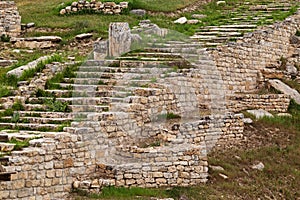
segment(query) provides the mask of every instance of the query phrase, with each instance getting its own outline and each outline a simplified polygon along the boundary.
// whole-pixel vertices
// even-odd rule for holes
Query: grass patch
[[[118,199],[118,200],[129,199],[148,199],[155,196],[155,197],[166,198],[167,196],[166,192],[160,189],[154,189],[136,188],[134,187],[130,188],[126,188],[120,187],[122,188],[110,187],[104,187],[101,194],[88,194],[87,192],[80,190],[74,190],[73,192],[78,195],[79,200],[82,196],[85,196],[92,199],[109,199],[113,200]],[[140,197],[145,197],[143,198]]]
[[[48,98],[44,100],[44,103],[47,107],[47,111],[54,112],[70,112],[70,109],[68,107],[69,104],[66,102],[57,101],[56,98]]]
[[[167,113],[165,114],[161,114],[157,115],[154,119],[154,121],[166,120],[175,119],[180,119],[181,117],[182,116],[172,113]]]
[[[58,83],[64,82],[64,78],[70,78],[68,79],[75,78],[76,76],[75,71],[77,71],[79,66],[83,63],[79,63],[77,64],[65,67],[67,68],[62,69],[64,70],[63,71],[58,73],[53,77],[51,79],[47,80],[45,87],[47,89],[62,89]]]
[[[13,138],[7,143],[15,144],[13,151],[14,150],[21,150],[26,147],[29,147],[30,143],[29,145],[29,140],[27,140],[21,141],[14,138]]]

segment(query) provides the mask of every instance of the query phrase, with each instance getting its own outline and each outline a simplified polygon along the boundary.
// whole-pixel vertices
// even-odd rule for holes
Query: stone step
[[[240,36],[244,35],[240,32],[223,32],[215,31],[211,31],[209,32],[197,32],[193,35],[195,36],[200,35],[204,35],[202,36],[206,35],[210,35],[221,36]]]
[[[70,105],[70,110],[71,108],[72,112],[78,113],[85,112],[96,112],[100,113],[101,112],[105,112],[109,110],[109,106],[92,105]]]
[[[58,130],[60,126],[61,125],[55,124],[45,124],[23,123],[0,123],[0,127],[4,128],[13,129],[18,129],[35,130],[47,130],[45,131],[52,130]]]
[[[18,113],[20,116],[21,117],[33,117],[50,118],[72,118],[73,116],[73,114],[72,113],[58,112],[52,112],[36,111],[18,111]]]
[[[196,30],[196,32],[212,32],[210,31],[217,32],[215,31],[222,32],[242,32],[240,31],[245,32],[250,32],[254,30],[256,28],[250,29],[245,29],[247,28],[243,29],[231,28],[226,28],[215,26],[217,27],[211,27],[209,28],[207,27]]]
[[[202,41],[226,41],[232,39],[237,39],[242,37],[228,36],[223,36],[207,35],[196,35],[189,37],[192,39],[196,39]]]
[[[16,144],[8,143],[0,142],[0,151],[3,152],[11,152],[14,148]]]
[[[16,139],[21,141],[28,140],[29,140],[42,137],[42,135],[33,134],[29,134],[25,133],[27,134],[15,133],[7,133],[1,132],[0,134],[0,138],[3,137],[3,138],[5,137],[8,139],[5,141],[0,140],[2,142],[7,142],[12,139]]]
[[[128,53],[128,56],[136,56],[140,57],[161,58],[171,58],[173,59],[180,58],[180,54],[176,53],[164,52],[141,52],[137,53]],[[121,56],[120,58],[122,58]]]
[[[28,103],[24,105],[25,110],[28,111],[46,111],[47,107],[46,105],[40,104],[28,104]]]
[[[32,123],[49,124],[60,124],[72,121],[72,118],[53,118],[55,117],[50,118],[34,117],[20,117],[18,121],[20,123]],[[7,116],[8,117],[3,117],[0,119],[7,120],[7,122],[11,122],[12,118],[13,117]]]

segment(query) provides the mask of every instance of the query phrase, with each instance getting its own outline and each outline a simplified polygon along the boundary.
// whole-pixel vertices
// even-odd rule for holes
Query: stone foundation
[[[243,110],[250,109],[262,109],[271,112],[278,112],[283,113],[287,112],[290,102],[290,96],[283,94],[265,94],[261,95],[257,94],[248,94],[244,95],[236,95],[232,98],[233,102],[230,106],[235,112],[239,112]]]
[[[0,1],[0,36],[2,35],[6,35],[11,37],[15,37],[21,34],[21,18],[18,11],[16,6],[14,2],[12,1]]]

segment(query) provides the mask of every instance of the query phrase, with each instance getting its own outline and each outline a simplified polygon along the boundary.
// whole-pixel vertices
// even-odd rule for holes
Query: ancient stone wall
[[[93,152],[89,150],[89,142],[85,141],[81,141],[81,136],[68,134],[67,133],[55,134],[47,133],[47,138],[41,139],[36,139],[29,142],[37,147],[28,147],[22,151],[15,151],[11,154],[8,165],[10,165],[5,168],[7,172],[17,172],[11,175],[11,181],[5,182],[0,182],[0,199],[47,199],[60,198],[70,192],[74,180],[76,180],[76,176],[80,176],[84,177],[92,174],[95,170],[95,162]]]
[[[14,2],[12,1],[0,1],[0,35],[14,36],[14,37],[19,35],[21,31],[21,18],[18,11],[16,6]]]
[[[68,6],[60,11],[60,15],[75,13],[82,11],[93,11],[98,13],[111,14],[120,14],[123,10],[128,8],[128,2],[121,2],[118,4],[117,4],[114,2],[104,2],[93,0],[89,1],[83,0],[78,0],[80,1],[75,1],[69,6]]]
[[[234,93],[247,93],[255,92],[258,88],[258,83],[262,75],[260,71],[264,69],[267,66],[274,64],[282,57],[288,57],[293,52],[293,48],[290,44],[290,40],[291,36],[295,35],[296,31],[300,29],[300,13],[297,14],[288,18],[284,21],[247,34],[243,38],[235,43],[217,47],[217,49],[211,52],[213,56],[218,68],[221,73],[229,92],[228,95],[232,95]]]
[[[262,109],[271,112],[278,112],[282,113],[287,112],[290,102],[290,96],[283,94],[265,94],[261,95],[257,94],[244,94],[242,95],[236,95],[231,99],[233,100],[232,105],[230,105],[231,108],[236,112],[237,112],[248,109]]]

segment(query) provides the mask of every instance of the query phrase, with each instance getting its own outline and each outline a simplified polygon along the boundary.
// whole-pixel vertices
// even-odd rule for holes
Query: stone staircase
[[[249,1],[233,3],[231,2],[229,6],[225,5],[225,9],[222,7],[219,11],[224,15],[224,19],[218,19],[215,25],[204,25],[197,29],[194,35],[190,37],[192,39],[208,47],[214,47],[228,42],[235,41],[243,37],[246,33],[251,32],[256,29],[261,25],[270,24],[274,23],[278,18],[282,19],[290,15],[293,10],[298,11],[294,8],[299,5],[299,1],[294,0],[290,1],[284,0],[276,1],[272,0],[262,1],[257,0],[255,1]],[[212,24],[209,21],[208,24]],[[226,9],[227,6],[229,10]],[[285,15],[285,17],[281,16]]]

